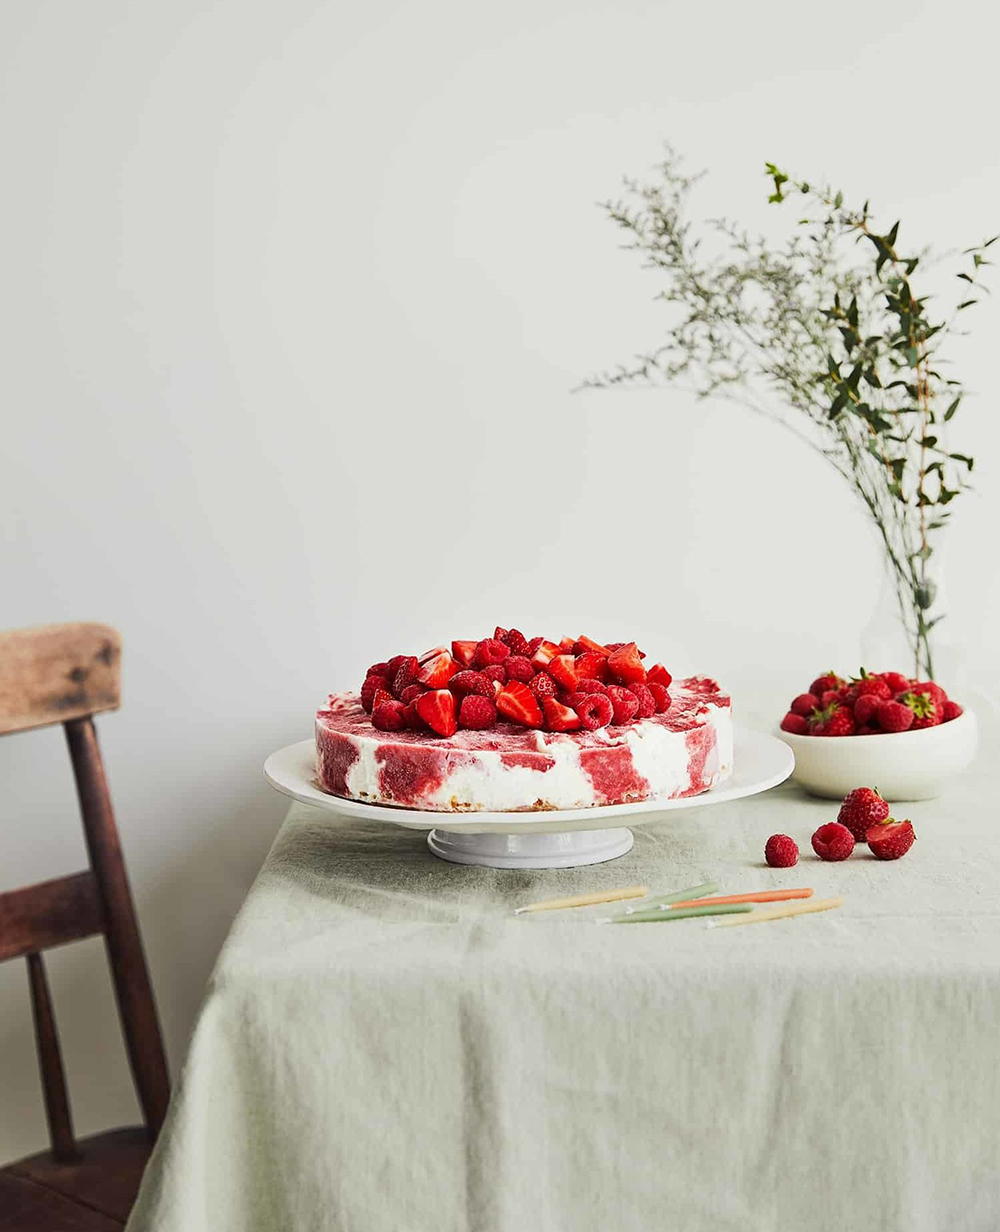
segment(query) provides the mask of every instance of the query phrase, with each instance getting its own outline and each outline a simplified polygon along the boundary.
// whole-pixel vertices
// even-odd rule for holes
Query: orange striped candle
[[[792,889],[763,891],[698,899],[678,902],[669,904],[665,909],[669,909],[708,904],[763,903],[809,898],[813,893],[813,888],[796,888]]]

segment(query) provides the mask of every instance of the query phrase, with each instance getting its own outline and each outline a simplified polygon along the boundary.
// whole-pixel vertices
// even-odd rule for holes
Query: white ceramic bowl
[[[779,730],[775,734],[792,748],[795,758],[794,779],[812,794],[827,798],[841,798],[858,786],[876,787],[884,798],[890,802],[923,800],[938,796],[947,780],[962,771],[972,762],[978,748],[978,727],[974,713],[965,711],[961,716],[947,723],[924,729],[899,733],[844,737],[799,736]]]

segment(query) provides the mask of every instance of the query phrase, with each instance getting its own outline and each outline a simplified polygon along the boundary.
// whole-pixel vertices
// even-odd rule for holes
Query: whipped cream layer
[[[575,808],[699,794],[727,778],[733,769],[733,738],[731,700],[711,678],[695,677],[672,683],[669,711],[628,725],[567,733],[549,733],[502,723],[486,731],[460,730],[447,739],[426,731],[378,732],[354,693],[333,694],[316,715],[317,777],[320,785],[331,794],[362,801],[434,811],[528,811]]]

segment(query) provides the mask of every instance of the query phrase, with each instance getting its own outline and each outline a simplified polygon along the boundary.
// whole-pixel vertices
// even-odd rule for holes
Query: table
[[[808,836],[837,806],[807,798],[792,782],[762,796],[637,826],[633,852],[609,865],[535,872],[455,866],[434,859],[419,832],[331,819],[302,804],[293,807],[219,957],[178,1089],[129,1226],[130,1232],[240,1232],[307,1229],[358,1232],[628,1232],[669,1227],[700,1231],[994,1232],[1000,1225],[1000,830],[997,817],[996,724],[984,724],[980,762],[940,801],[909,805],[918,840],[903,861],[883,864],[860,852],[840,865],[813,859]],[[623,927],[595,926],[608,907],[514,917],[513,906],[544,897],[642,882],[667,891],[708,879],[727,892],[798,884],[847,898],[842,910],[743,928],[709,930],[703,920]],[[793,870],[768,870],[761,857],[766,836],[780,830],[796,837],[803,855]]]

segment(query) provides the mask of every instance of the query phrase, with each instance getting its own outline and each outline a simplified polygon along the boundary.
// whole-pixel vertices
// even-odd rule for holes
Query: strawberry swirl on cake
[[[540,637],[526,639],[518,630],[497,628],[493,637],[437,647],[420,657],[401,655],[371,666],[359,693],[334,693],[316,715],[317,778],[321,787],[332,794],[355,800],[438,812],[519,811],[566,809],[696,795],[724,780],[733,770],[732,700],[708,677],[694,677],[676,682],[660,663],[647,668],[635,642],[602,644],[584,636],[552,642]]]

